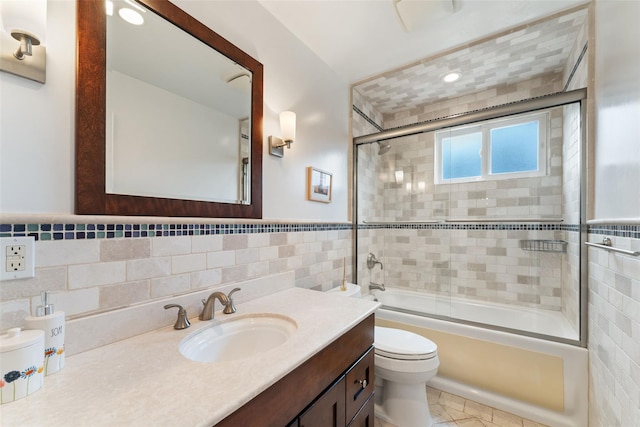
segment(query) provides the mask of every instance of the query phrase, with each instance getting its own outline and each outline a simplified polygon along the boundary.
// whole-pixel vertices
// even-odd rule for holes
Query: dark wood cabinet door
[[[299,417],[299,427],[346,427],[345,398],[345,379],[343,378],[328,390]]]
[[[351,422],[348,427],[374,427],[374,405],[375,399],[374,395],[371,395],[368,400],[359,411]]]

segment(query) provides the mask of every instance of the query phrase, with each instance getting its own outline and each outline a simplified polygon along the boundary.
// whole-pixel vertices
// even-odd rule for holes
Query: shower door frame
[[[459,323],[523,335],[587,348],[588,324],[587,314],[588,306],[587,260],[587,248],[584,243],[587,239],[586,209],[587,189],[587,127],[587,88],[574,90],[548,95],[453,116],[356,137],[353,138],[353,150],[352,154],[353,164],[353,190],[352,211],[354,216],[353,225],[353,282],[358,283],[358,233],[359,229],[358,206],[358,150],[359,146],[416,134],[424,133],[467,124],[571,104],[580,103],[580,124],[581,142],[580,146],[579,237],[579,338],[575,340],[521,330],[516,330],[498,326],[431,314],[421,314],[421,315]],[[485,221],[495,223],[509,221],[513,219],[496,219]],[[415,223],[431,223],[440,221],[427,220],[425,221],[411,221]],[[545,220],[536,220],[537,223]]]

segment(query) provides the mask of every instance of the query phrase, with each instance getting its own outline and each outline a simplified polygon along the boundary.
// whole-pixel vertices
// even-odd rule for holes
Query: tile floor
[[[546,427],[546,426],[494,408],[471,401],[461,397],[429,387],[427,387],[427,393],[430,406],[430,410],[434,423],[434,427]],[[376,418],[375,423],[375,427],[404,427],[402,426],[395,426]]]

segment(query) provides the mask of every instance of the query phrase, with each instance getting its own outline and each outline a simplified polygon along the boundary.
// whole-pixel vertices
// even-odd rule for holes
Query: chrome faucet
[[[230,292],[228,296],[223,293],[218,291],[214,292],[208,297],[206,301],[203,298],[202,302],[204,306],[202,311],[198,318],[201,320],[210,320],[214,318],[214,309],[215,301],[217,298],[224,307],[223,312],[225,314],[230,314],[235,312],[236,308],[233,302],[232,294],[240,290],[240,288],[235,288]]]
[[[367,266],[370,270],[374,268],[376,264],[379,264],[382,271],[384,268],[382,262],[379,261],[373,253],[369,253],[367,257]]]
[[[384,284],[374,283],[376,282],[370,282],[369,285],[369,289],[371,290],[375,289],[379,290],[384,291],[386,290]]]
[[[210,320],[214,318],[214,306],[216,297],[225,307],[229,304],[228,297],[224,293],[220,292],[213,292],[205,302],[204,298],[202,301],[204,306],[203,310],[199,316],[199,320]]]

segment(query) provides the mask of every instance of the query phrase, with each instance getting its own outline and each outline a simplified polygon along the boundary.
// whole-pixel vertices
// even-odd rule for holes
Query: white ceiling
[[[394,7],[394,0],[258,0],[269,12],[302,41],[348,83],[354,83],[415,62],[446,50],[492,35],[521,24],[585,3],[585,0],[454,0],[456,12],[444,14],[443,18],[432,19],[410,32],[405,31]],[[404,0],[433,2],[437,0]]]

